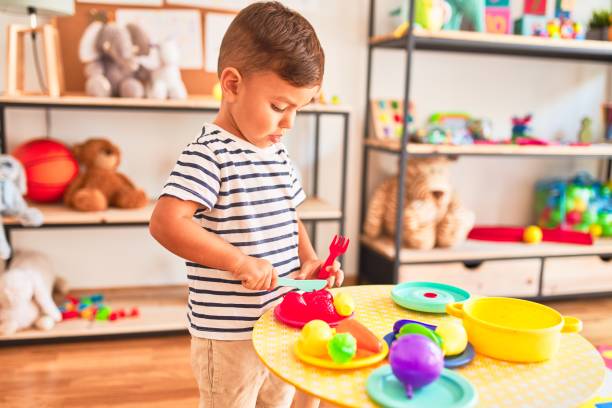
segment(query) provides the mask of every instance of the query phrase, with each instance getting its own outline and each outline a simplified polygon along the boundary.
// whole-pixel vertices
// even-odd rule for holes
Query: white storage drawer
[[[612,261],[607,261],[602,259],[598,256],[580,256],[578,257],[554,258],[547,258],[544,265],[543,288],[543,295],[559,295],[583,293],[612,291]]]
[[[453,285],[461,288],[473,294],[493,296],[508,296],[525,297],[538,296],[538,286],[541,263],[540,259],[517,259],[519,260],[485,261],[475,267],[469,268],[461,262],[426,264],[402,265],[399,272],[400,282],[413,281],[430,281]]]

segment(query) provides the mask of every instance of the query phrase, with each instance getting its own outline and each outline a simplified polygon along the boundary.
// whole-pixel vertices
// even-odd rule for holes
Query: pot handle
[[[577,333],[581,331],[583,326],[583,324],[581,320],[574,317],[566,316],[563,317],[563,322],[562,333]]]
[[[463,308],[463,303],[457,302],[453,303],[448,303],[446,306],[446,312],[450,315],[458,318],[463,319],[463,313],[464,315]]]

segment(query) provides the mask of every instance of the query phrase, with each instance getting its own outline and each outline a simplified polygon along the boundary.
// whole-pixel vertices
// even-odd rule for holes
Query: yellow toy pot
[[[461,319],[467,332],[469,341],[478,353],[501,360],[516,362],[538,362],[550,359],[557,352],[561,337],[561,333],[572,333],[579,332],[582,328],[582,323],[579,319],[572,317],[564,317],[552,308],[533,302],[519,299],[495,297],[485,297],[471,300],[464,303],[449,303],[446,307],[447,313]]]

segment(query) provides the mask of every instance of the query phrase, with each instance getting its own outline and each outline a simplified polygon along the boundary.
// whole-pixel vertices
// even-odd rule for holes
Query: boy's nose
[[[291,129],[293,126],[296,114],[294,113],[296,112],[290,112],[283,116],[283,118],[279,124],[279,127],[283,129]]]

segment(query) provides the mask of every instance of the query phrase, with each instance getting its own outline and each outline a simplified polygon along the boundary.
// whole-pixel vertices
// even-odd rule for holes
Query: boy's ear
[[[236,68],[230,67],[226,67],[222,72],[220,78],[220,82],[224,99],[231,103],[235,101],[238,93],[239,85],[241,85],[242,80],[242,76]]]

